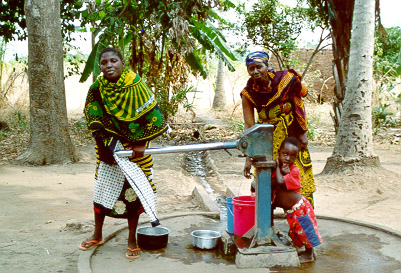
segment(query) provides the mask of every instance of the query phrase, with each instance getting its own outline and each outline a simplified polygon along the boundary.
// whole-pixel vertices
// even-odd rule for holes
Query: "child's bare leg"
[[[304,263],[313,262],[314,260],[314,252],[313,248],[309,248],[305,247],[305,251],[301,253],[300,253],[299,257],[300,263]]]

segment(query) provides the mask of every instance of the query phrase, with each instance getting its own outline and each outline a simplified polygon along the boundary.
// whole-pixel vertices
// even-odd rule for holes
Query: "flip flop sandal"
[[[140,257],[141,256],[140,254],[134,255],[134,252],[142,250],[140,248],[130,249],[132,248],[127,248],[126,257],[128,259],[136,259]],[[129,251],[131,255],[128,255],[128,253]]]
[[[86,238],[84,242],[86,243],[84,244],[79,244],[78,247],[79,249],[84,251],[89,250],[97,246],[104,244],[105,241],[103,239],[101,240],[95,240],[87,241],[90,239]],[[91,244],[90,246],[86,246],[89,244]]]

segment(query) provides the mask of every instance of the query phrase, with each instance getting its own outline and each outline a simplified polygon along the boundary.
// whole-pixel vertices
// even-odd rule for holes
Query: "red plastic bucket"
[[[244,235],[247,232],[254,226],[255,222],[255,197],[249,196],[238,196],[234,197],[232,203],[233,203],[234,221],[234,234],[240,236]]]

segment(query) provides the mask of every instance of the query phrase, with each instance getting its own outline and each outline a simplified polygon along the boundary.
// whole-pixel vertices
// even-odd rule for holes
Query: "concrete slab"
[[[295,249],[284,251],[280,251],[265,249],[263,247],[259,247],[252,253],[245,253],[237,252],[235,260],[236,266],[239,268],[269,268],[277,266],[285,266],[290,267],[299,266],[299,261],[297,253]]]
[[[192,195],[198,202],[205,211],[215,212],[216,213],[220,213],[220,209],[217,206],[211,199],[209,195],[206,191],[201,185],[196,185],[192,193]]]
[[[131,262],[125,258],[128,232],[126,228],[120,230],[102,246],[95,249],[92,254],[85,256],[89,265],[90,271],[78,271],[82,273],[96,272],[173,272],[178,273],[183,272],[200,273],[209,272],[250,272],[254,273],[265,272],[329,272],[401,272],[401,234],[396,231],[373,225],[344,219],[338,219],[325,216],[318,217],[319,229],[324,241],[322,245],[316,248],[317,258],[315,262],[295,267],[252,268],[238,269],[233,256],[225,258],[219,250],[199,250],[192,247],[192,239],[189,232],[197,229],[226,230],[226,222],[201,215],[179,215],[162,220],[162,224],[170,229],[169,242],[165,249],[153,251],[142,251],[141,258]],[[289,229],[285,219],[275,219],[275,226],[284,232]],[[258,261],[246,261],[256,263]]]

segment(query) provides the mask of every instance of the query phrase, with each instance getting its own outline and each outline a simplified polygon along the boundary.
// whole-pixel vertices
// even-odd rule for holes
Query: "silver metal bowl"
[[[212,249],[216,247],[219,239],[221,238],[221,233],[216,231],[210,230],[196,230],[191,232],[191,233],[193,240],[193,246],[202,249]]]

